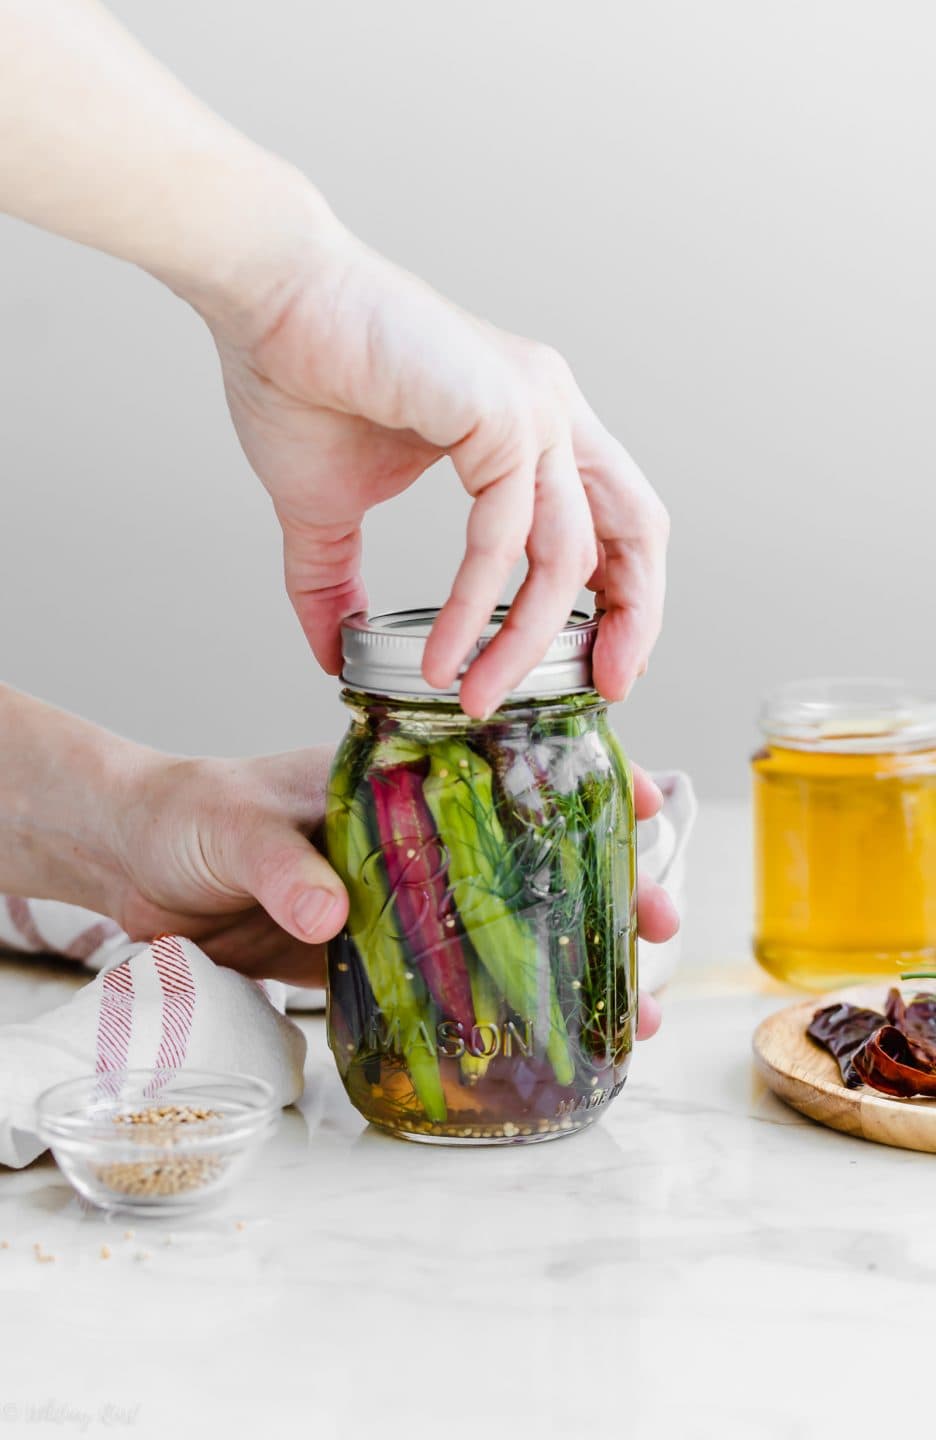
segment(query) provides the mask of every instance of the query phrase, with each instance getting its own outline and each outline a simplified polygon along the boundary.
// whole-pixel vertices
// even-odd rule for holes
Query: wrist
[[[281,159],[237,137],[227,154],[212,156],[191,229],[194,241],[180,261],[152,267],[151,272],[200,313],[220,343],[250,346],[264,335],[284,306],[299,274],[307,276],[339,262],[351,238],[316,187],[300,172]]]
[[[145,847],[148,828],[158,823],[159,814],[151,808],[149,801],[165,768],[176,761],[174,757],[136,743],[120,740],[117,746],[100,754],[98,777],[101,799],[99,820],[94,829],[92,844],[96,855],[91,867],[96,886],[102,899],[101,913],[121,922],[127,894],[135,888],[134,857],[140,843]]]
[[[117,822],[134,773],[154,753],[36,700],[0,686],[0,731],[3,735],[3,765],[0,769],[0,891],[78,904],[101,913],[110,913],[111,900],[120,888],[123,865]]]

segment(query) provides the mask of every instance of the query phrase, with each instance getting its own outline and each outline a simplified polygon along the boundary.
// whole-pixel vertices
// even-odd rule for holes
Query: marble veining
[[[749,1039],[759,1019],[789,998],[747,958],[747,818],[742,807],[704,807],[688,867],[690,891],[681,971],[664,998],[666,1019],[658,1039],[638,1049],[625,1092],[585,1133],[542,1145],[463,1152],[404,1144],[365,1129],[346,1101],[326,1050],[321,1019],[302,1019],[310,1041],[307,1091],[300,1105],[285,1114],[258,1166],[220,1211],[167,1223],[108,1219],[79,1206],[49,1159],[0,1178],[0,1343],[0,1436],[79,1433],[79,1415],[89,1417],[83,1433],[187,1437],[307,1434],[317,1440],[369,1437],[633,1437],[637,1440],[808,1440],[840,1433],[850,1403],[834,1377],[853,1372],[857,1354],[874,1355],[867,1385],[858,1378],[851,1421],[866,1430],[891,1414],[889,1374],[926,1375],[936,1258],[933,1157],[881,1148],[819,1128],[770,1096],[750,1070]],[[0,962],[0,1009],[18,1014],[75,982],[65,973]],[[49,1403],[60,1408],[60,1420],[27,1418]],[[37,1265],[31,1248],[37,1240],[57,1259]],[[894,1317],[888,1326],[866,1328],[876,1313]]]

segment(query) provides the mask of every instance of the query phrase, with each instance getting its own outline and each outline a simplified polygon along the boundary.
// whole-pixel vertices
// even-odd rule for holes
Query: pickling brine
[[[365,1118],[406,1138],[466,1143],[539,1139],[579,1128],[594,1119],[623,1086],[636,1026],[635,866],[634,813],[629,773],[598,695],[584,686],[578,693],[516,697],[486,722],[470,721],[450,697],[394,696],[356,689],[344,692],[353,720],[333,765],[327,808],[327,853],[350,893],[346,930],[329,946],[329,1038],[348,1096]],[[425,634],[430,618],[393,617],[407,638]],[[402,685],[370,662],[370,685]],[[591,638],[580,625],[574,639],[587,659]],[[382,622],[359,622],[350,647]],[[554,682],[569,682],[567,656]],[[548,671],[537,684],[549,691]]]

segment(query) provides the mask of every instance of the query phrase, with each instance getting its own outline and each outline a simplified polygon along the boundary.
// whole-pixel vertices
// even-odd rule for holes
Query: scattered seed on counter
[[[102,1260],[106,1260],[110,1258],[112,1253],[110,1247],[105,1244],[100,1247],[100,1257]]]
[[[10,1247],[10,1242],[5,1239],[0,1240],[0,1250],[8,1250]]]
[[[132,1229],[126,1229],[123,1235],[123,1240],[132,1240],[135,1236],[135,1231]]]
[[[243,1219],[236,1221],[235,1225],[235,1229],[240,1232],[246,1231],[247,1227],[247,1222]]]
[[[151,1257],[151,1252],[145,1250],[141,1250],[136,1253],[135,1258],[139,1262],[147,1262]]]

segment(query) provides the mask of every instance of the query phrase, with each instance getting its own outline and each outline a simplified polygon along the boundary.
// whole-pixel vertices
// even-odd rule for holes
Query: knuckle
[[[484,477],[483,483],[471,486],[472,492],[478,494],[495,482],[519,471],[532,470],[537,453],[536,426],[531,404],[523,393],[519,391],[502,400],[496,409],[492,408],[479,420],[466,447],[470,447],[472,468]]]
[[[473,398],[470,409],[473,417],[475,430],[506,438],[521,428],[520,423],[527,407],[527,399],[524,387],[509,369],[499,370],[491,382],[478,389]]]
[[[666,507],[654,492],[653,498],[652,513],[653,524],[665,545],[669,541],[671,530],[671,521],[669,513]]]
[[[585,580],[589,578],[597,568],[598,562],[598,554],[597,545],[593,535],[586,538],[581,547],[580,556],[579,572]]]
[[[517,535],[507,533],[498,537],[490,537],[486,545],[479,547],[482,553],[494,567],[511,566],[519,560],[524,551],[524,539]]]
[[[563,355],[549,344],[537,344],[534,353],[534,368],[541,379],[554,387],[564,390],[575,383],[571,368]]]
[[[273,894],[294,883],[294,855],[291,850],[273,849],[260,854],[256,859],[253,869],[252,881],[260,896]]]
[[[575,389],[575,383],[570,367],[565,359],[557,350],[545,345],[536,345],[528,361],[528,384],[530,396],[530,410],[539,433],[556,434],[558,425],[562,428],[561,416],[569,414],[570,406],[570,397]]]

